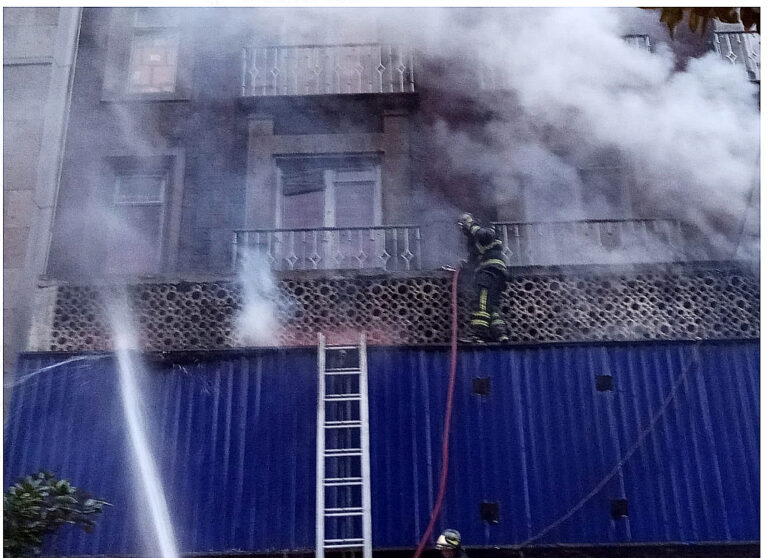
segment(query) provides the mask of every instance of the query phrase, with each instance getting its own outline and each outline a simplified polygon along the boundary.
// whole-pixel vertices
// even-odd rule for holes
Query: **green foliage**
[[[101,513],[103,505],[111,505],[104,501],[93,499],[85,492],[73,486],[66,480],[59,480],[52,473],[41,471],[21,479],[4,493],[4,558],[19,558],[38,555],[45,536],[54,533],[64,524],[72,524],[78,526],[87,532],[92,532],[95,525],[90,516]]]
[[[661,13],[660,22],[666,23],[672,37],[676,27],[684,18],[687,13],[689,29],[693,32],[700,31],[704,35],[711,21],[718,20],[727,23],[742,23],[746,32],[750,31],[754,25],[757,33],[760,33],[760,7],[754,7],[675,7],[668,7],[664,8],[645,8],[649,9],[659,9]]]

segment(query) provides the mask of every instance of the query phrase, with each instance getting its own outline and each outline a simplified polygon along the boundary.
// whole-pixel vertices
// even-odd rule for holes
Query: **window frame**
[[[180,34],[176,28],[134,28],[131,41],[127,74],[126,86],[128,95],[138,95],[142,96],[153,95],[172,95],[176,94],[179,84],[179,58]],[[133,76],[135,71],[136,41],[138,37],[154,37],[172,37],[175,49],[173,70],[173,89],[169,91],[144,91],[137,88]]]
[[[150,9],[167,10],[164,17],[150,23],[140,21],[139,12],[142,8],[111,8],[110,25],[101,100],[107,102],[189,101],[191,97],[190,82],[192,63],[188,46],[188,38],[184,28],[177,20],[177,15],[172,11],[184,8],[159,7]],[[171,33],[176,35],[176,51],[174,85],[174,92],[141,92],[132,90],[132,74],[134,50],[134,36],[153,33]]]
[[[115,187],[113,199],[113,205],[137,206],[142,205],[164,205],[166,202],[166,197],[168,178],[168,172],[152,171],[144,171],[140,169],[136,172],[132,172],[128,170],[122,170],[117,172],[115,176]],[[119,189],[122,179],[126,177],[134,178],[139,177],[151,177],[160,179],[160,193],[158,201],[121,201],[119,198]]]
[[[159,237],[156,245],[154,257],[154,269],[140,273],[143,274],[154,274],[162,271],[167,248],[166,244],[167,234],[166,228],[167,224],[168,202],[168,175],[171,169],[165,169],[165,172],[149,171],[139,168],[134,170],[128,169],[119,170],[114,177],[113,187],[112,206],[116,212],[121,207],[135,208],[140,207],[159,207],[158,224],[158,233]],[[160,179],[159,201],[119,201],[119,194],[120,184],[127,177],[133,178],[140,177],[154,177]]]

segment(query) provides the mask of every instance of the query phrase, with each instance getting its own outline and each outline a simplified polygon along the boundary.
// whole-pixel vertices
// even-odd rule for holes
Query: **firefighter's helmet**
[[[461,541],[461,536],[459,532],[453,529],[446,529],[438,538],[436,544],[436,549],[456,549],[460,547]]]
[[[473,216],[469,213],[464,213],[460,215],[458,223],[463,228],[469,229],[474,222]]]

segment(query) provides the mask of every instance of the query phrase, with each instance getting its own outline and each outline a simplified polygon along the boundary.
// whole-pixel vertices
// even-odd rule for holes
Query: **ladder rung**
[[[337,346],[326,346],[325,349],[327,353],[327,351],[336,350],[353,350],[351,349],[358,350],[360,346],[354,345],[339,345]]]
[[[325,368],[325,375],[351,375],[354,373],[360,373],[361,371],[359,367],[351,367],[347,368]]]
[[[353,486],[362,485],[362,477],[350,477],[348,478],[328,478],[324,479],[324,484],[326,487],[343,486]]]
[[[323,424],[325,428],[345,428],[358,427],[362,426],[362,421],[358,420],[351,420],[349,421],[327,421]]]
[[[326,394],[323,400],[327,402],[332,401],[359,401],[361,397],[360,394]]]
[[[325,548],[339,548],[355,546],[363,546],[363,538],[354,538],[352,539],[332,539],[324,540],[324,544]]]
[[[362,448],[342,448],[340,449],[326,449],[324,452],[325,457],[349,457],[362,456]]]
[[[359,516],[362,515],[363,511],[361,507],[352,507],[348,508],[327,508],[324,510],[326,518],[327,517]]]

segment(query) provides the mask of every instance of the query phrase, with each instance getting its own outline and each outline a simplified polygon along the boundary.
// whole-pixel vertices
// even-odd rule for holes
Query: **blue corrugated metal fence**
[[[459,353],[448,492],[439,528],[458,527],[469,546],[512,546],[528,540],[569,513],[568,518],[531,544],[593,544],[659,542],[753,541],[759,539],[759,371],[757,342],[546,346],[527,348],[463,348]],[[194,364],[154,364],[142,380],[145,412],[181,550],[185,552],[308,550],[314,545],[316,353],[309,349],[269,350],[219,355]],[[5,427],[5,484],[39,468],[48,469],[112,502],[91,536],[73,531],[51,540],[49,554],[115,554],[139,552],[146,515],[138,514],[118,387],[116,364],[111,354],[66,358],[53,355],[24,355]],[[375,347],[369,349],[374,548],[415,548],[428,519],[439,476],[441,439],[450,352],[441,348]],[[481,502],[499,503],[499,524],[484,523],[479,512]],[[610,516],[610,501],[626,498],[630,516],[618,520]],[[489,378],[488,395],[472,393],[473,378]],[[597,391],[595,376],[611,375],[613,390]],[[573,508],[602,481],[606,482],[590,500]],[[609,480],[606,476],[624,457],[626,461]],[[653,414],[664,408],[651,429]]]

